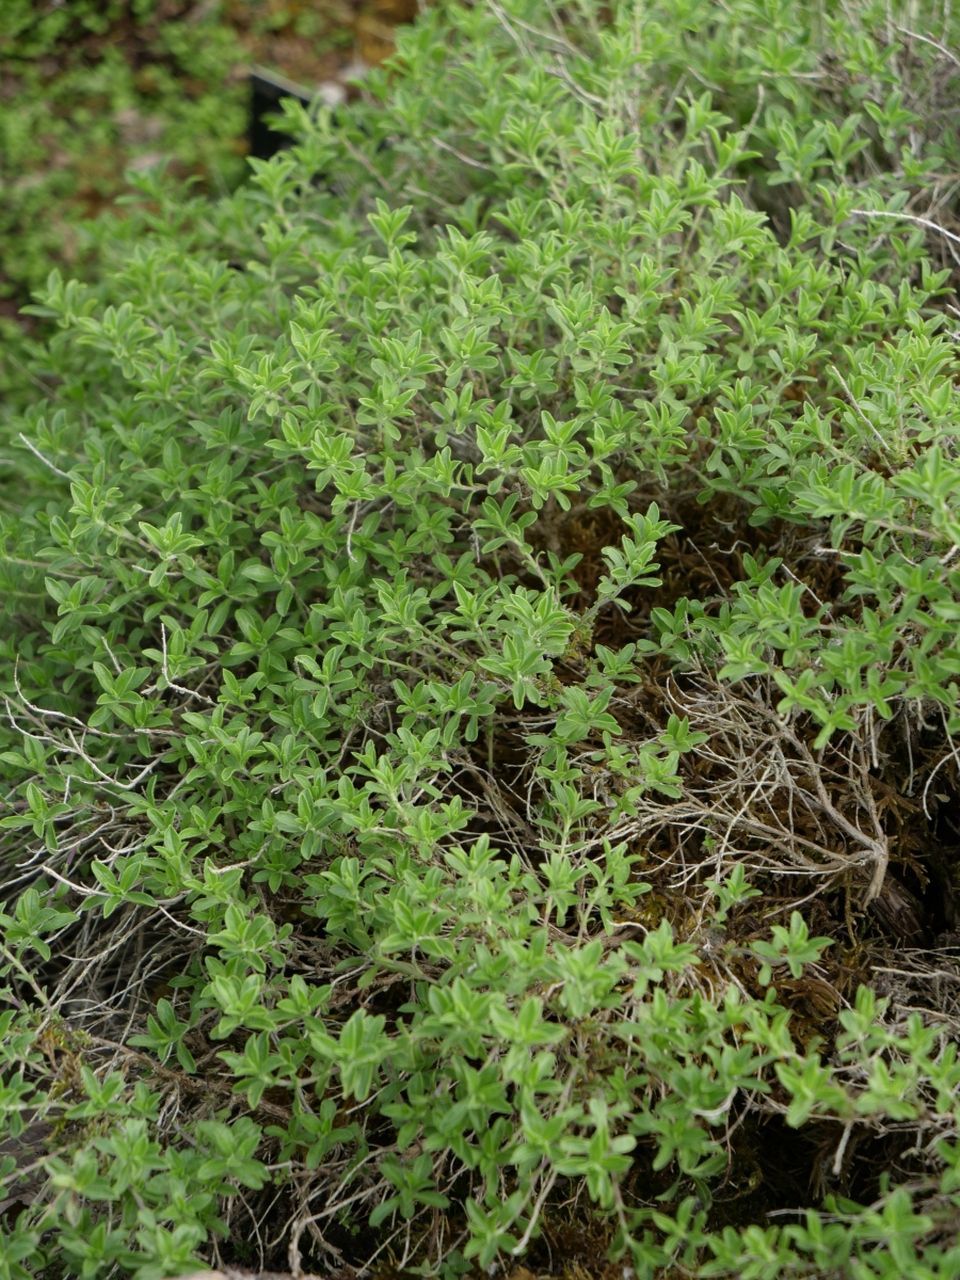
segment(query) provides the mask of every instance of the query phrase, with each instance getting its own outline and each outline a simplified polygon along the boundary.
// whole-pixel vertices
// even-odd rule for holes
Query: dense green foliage
[[[47,1126],[41,1164],[3,1157],[10,1198],[32,1177],[31,1202],[3,1218],[0,1275],[174,1275],[199,1259],[381,1266],[447,1278],[518,1255],[609,1251],[643,1275],[951,1278],[960,1269],[960,1160],[955,988],[902,956],[876,989],[895,872],[956,891],[935,855],[957,781],[960,476],[947,217],[957,163],[957,67],[933,10],[898,24],[882,4],[824,13],[785,0],[597,5],[508,0],[465,8],[444,2],[401,36],[396,67],[372,78],[370,102],[314,121],[292,108],[301,143],[216,204],[143,173],[128,219],[101,228],[102,284],[51,278],[37,311],[60,328],[33,373],[44,388],[2,441],[3,760],[7,783],[2,1110],[13,1152],[24,1125]],[[763,1134],[794,1181],[764,1189]]]

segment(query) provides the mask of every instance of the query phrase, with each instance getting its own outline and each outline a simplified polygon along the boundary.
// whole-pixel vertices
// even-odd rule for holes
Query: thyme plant
[[[34,370],[36,399],[4,427],[2,512],[4,872],[0,1276],[162,1277],[222,1262],[444,1276],[620,1258],[640,1276],[952,1278],[960,1268],[955,854],[948,818],[957,794],[960,479],[953,296],[957,94],[956,19],[928,4],[811,6],[797,0],[663,3],[497,0],[466,8],[444,0],[399,34],[399,51],[350,110],[287,113],[299,142],[218,203],[194,198],[156,171],[131,175],[139,197],[100,233],[105,279],[89,286],[52,275],[34,310],[59,328]]]

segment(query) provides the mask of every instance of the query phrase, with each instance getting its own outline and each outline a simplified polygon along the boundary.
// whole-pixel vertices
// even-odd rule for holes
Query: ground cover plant
[[[506,2],[433,7],[400,39],[398,57],[347,112],[289,113],[301,141],[233,195],[211,204],[152,171],[135,177],[140,200],[101,233],[102,282],[49,281],[35,312],[59,330],[33,368],[38,394],[3,439],[4,926],[2,1276],[163,1277],[203,1263],[451,1277],[524,1267],[548,1275],[951,1278],[960,1267],[957,859],[960,482],[955,346],[956,20],[929,5],[669,4]]]

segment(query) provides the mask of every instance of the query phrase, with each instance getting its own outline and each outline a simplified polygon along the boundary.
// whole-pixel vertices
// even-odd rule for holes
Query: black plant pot
[[[315,92],[262,67],[255,67],[250,72],[251,112],[248,138],[250,157],[266,160],[282,149],[291,145],[292,140],[288,135],[269,126],[264,119],[264,115],[279,112],[282,99],[293,96],[306,106],[311,104],[315,96]]]

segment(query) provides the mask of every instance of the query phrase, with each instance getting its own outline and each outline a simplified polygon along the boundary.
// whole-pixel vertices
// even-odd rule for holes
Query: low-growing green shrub
[[[869,4],[825,14],[797,2],[571,4],[491,2],[429,10],[355,109],[313,121],[291,106],[300,145],[255,171],[253,185],[211,205],[148,173],[127,219],[102,230],[107,279],[96,288],[52,277],[37,310],[60,328],[33,374],[45,389],[4,440],[3,555],[7,894],[4,928],[2,1277],[131,1273],[146,1280],[225,1260],[450,1276],[524,1257],[541,1271],[622,1258],[640,1276],[953,1277],[960,1266],[956,967],[934,935],[955,926],[956,858],[946,820],[957,790],[960,474],[950,285],[957,65],[936,13]]]

